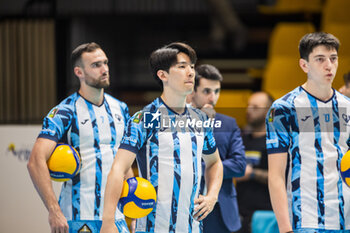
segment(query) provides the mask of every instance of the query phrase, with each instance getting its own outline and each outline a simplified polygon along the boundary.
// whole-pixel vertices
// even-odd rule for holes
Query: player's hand
[[[100,231],[100,233],[119,233],[118,229],[117,228],[114,221],[103,221],[102,224]]]
[[[63,214],[61,210],[57,211],[49,211],[49,222],[51,229],[51,233],[69,233],[69,229],[67,220]]]
[[[213,105],[211,104],[206,104],[200,109],[207,114],[209,118],[215,118],[216,112]]]
[[[194,210],[195,215],[193,217],[199,221],[203,220],[213,209],[217,201],[217,198],[212,196],[207,196],[199,195],[199,197],[194,200],[194,204],[197,205]]]

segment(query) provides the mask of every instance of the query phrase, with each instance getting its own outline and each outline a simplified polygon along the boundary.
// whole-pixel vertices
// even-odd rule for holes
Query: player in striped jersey
[[[112,218],[121,192],[123,177],[136,157],[141,177],[149,180],[157,190],[157,200],[155,208],[149,215],[136,221],[136,232],[141,233],[147,232],[196,233],[202,232],[201,227],[201,220],[206,217],[213,208],[217,200],[223,176],[223,170],[221,161],[217,151],[210,120],[204,113],[196,109],[186,107],[186,96],[193,91],[194,83],[196,55],[194,50],[187,44],[176,42],[154,51],[151,55],[150,62],[154,77],[163,87],[162,95],[141,111],[135,114],[129,121],[110,173],[106,187],[105,208],[101,233],[111,233],[116,231]],[[207,182],[208,192],[206,196],[199,195],[201,175],[201,161],[202,157],[206,163],[205,177]],[[204,122],[210,123],[204,126]]]
[[[58,233],[79,232],[99,232],[102,222],[104,195],[104,189],[111,166],[118,147],[122,138],[126,123],[129,118],[129,112],[126,104],[104,93],[104,88],[109,87],[109,78],[108,59],[100,46],[95,43],[89,43],[78,46],[72,53],[72,62],[75,74],[80,80],[80,90],[68,97],[50,111],[44,120],[42,129],[32,151],[28,165],[30,175],[37,190],[49,212],[49,222],[52,232]],[[54,195],[46,162],[58,141],[72,145],[81,154],[82,164],[80,172],[71,180],[65,182],[62,186],[59,203]],[[123,214],[116,210],[115,220],[120,232],[129,233]],[[132,176],[131,169],[127,176]]]
[[[307,75],[308,81],[274,102],[266,118],[267,134],[267,144],[269,167],[269,187],[272,204],[278,223],[280,232],[313,232],[350,232],[350,189],[342,181],[340,173],[340,161],[344,153],[350,149],[350,100],[332,88],[332,83],[337,71],[339,41],[333,35],[321,32],[306,34],[300,41],[299,48],[301,58],[299,62],[301,68]]]

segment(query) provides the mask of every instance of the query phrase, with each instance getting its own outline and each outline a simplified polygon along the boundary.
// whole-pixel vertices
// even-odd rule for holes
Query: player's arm
[[[124,177],[126,177],[129,171],[136,156],[136,154],[130,151],[123,149],[119,148],[118,150],[108,177],[105,192],[103,219],[103,221],[100,233],[114,233],[118,231],[115,225],[115,213],[117,206],[120,197],[123,184]]]
[[[41,198],[49,213],[49,222],[52,232],[64,233],[68,233],[68,225],[67,221],[62,212],[60,208],[52,186],[52,182],[50,178],[47,162],[49,158],[57,143],[55,141],[43,138],[38,138],[35,143],[30,156],[27,166],[30,176],[35,187]]]
[[[293,231],[290,221],[288,209],[288,203],[286,190],[285,177],[286,168],[287,160],[287,152],[283,153],[269,154],[268,157],[268,184],[271,201],[272,206],[277,219],[278,224],[280,233],[281,232]]]
[[[207,188],[207,193],[205,197],[201,195],[193,202],[198,205],[194,210],[195,214],[194,217],[199,221],[205,218],[213,209],[217,201],[223,178],[223,166],[217,149],[213,154],[203,156],[204,161],[206,166],[205,171],[205,181]]]

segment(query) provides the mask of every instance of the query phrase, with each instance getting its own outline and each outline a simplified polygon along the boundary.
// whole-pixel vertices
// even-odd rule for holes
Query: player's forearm
[[[27,167],[29,173],[32,181],[35,187],[45,206],[49,211],[55,211],[60,210],[57,199],[53,190],[52,183],[48,169],[47,165],[46,160],[50,155],[44,155],[46,152],[42,150],[43,146],[40,142],[35,144],[32,153],[28,162]]]
[[[281,232],[287,232],[292,230],[292,229],[289,217],[288,206],[287,194],[286,192],[284,179],[281,177],[275,177],[270,175],[268,179],[268,183],[271,201],[274,213],[275,213],[279,228],[280,233]]]
[[[222,184],[223,176],[223,167],[222,163],[220,159],[218,159],[218,160],[206,168],[205,175],[206,182],[207,186],[207,196],[212,196],[216,198],[216,200]]]
[[[112,168],[108,176],[105,192],[104,206],[103,217],[103,221],[112,221],[114,222],[116,207],[120,197],[123,184],[124,174],[120,171],[116,170]]]

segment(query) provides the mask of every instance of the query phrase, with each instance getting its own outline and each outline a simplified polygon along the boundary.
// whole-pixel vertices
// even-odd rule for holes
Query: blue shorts
[[[102,225],[102,221],[100,220],[79,220],[75,221],[68,221],[69,229],[69,233],[99,233]],[[120,219],[115,221],[115,223],[119,232],[120,233],[130,233],[126,222],[124,219]]]
[[[350,233],[350,230],[329,230],[315,229],[309,228],[305,228],[303,229],[298,229],[294,230],[294,233]]]

